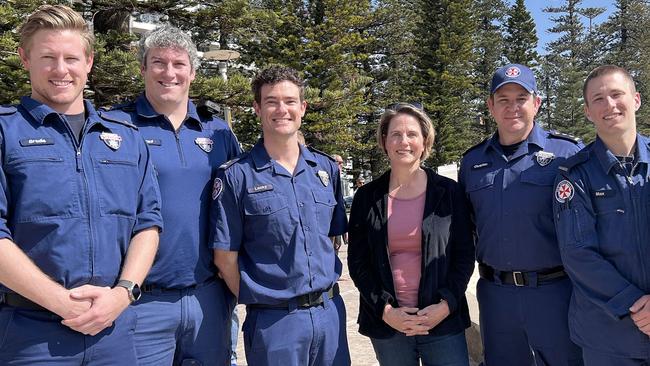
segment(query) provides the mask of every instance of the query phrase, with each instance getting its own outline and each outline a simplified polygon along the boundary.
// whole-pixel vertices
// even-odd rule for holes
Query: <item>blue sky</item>
[[[560,7],[567,1],[563,0],[525,0],[526,5],[532,16],[536,24],[537,37],[539,38],[538,49],[539,54],[546,54],[545,45],[557,36],[546,31],[553,25],[550,18],[553,14],[544,13],[543,10],[546,7]],[[607,7],[606,11],[598,17],[593,20],[595,24],[605,21],[615,8],[613,4],[615,0],[583,0],[580,7]],[[588,20],[584,18],[583,19],[588,25]],[[510,0],[511,4],[515,1]]]

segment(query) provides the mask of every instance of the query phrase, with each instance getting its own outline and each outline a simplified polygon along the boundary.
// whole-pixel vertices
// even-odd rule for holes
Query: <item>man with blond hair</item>
[[[128,305],[139,298],[139,287],[149,270],[158,246],[158,232],[162,227],[159,192],[144,141],[132,124],[100,115],[82,95],[93,62],[93,36],[83,18],[71,9],[60,5],[43,5],[29,16],[19,30],[21,39],[18,51],[23,65],[30,75],[31,95],[22,98],[18,105],[0,108],[0,148],[2,155],[0,178],[0,356],[1,365],[30,365],[46,363],[52,365],[134,365],[136,361],[133,338],[136,317]]]

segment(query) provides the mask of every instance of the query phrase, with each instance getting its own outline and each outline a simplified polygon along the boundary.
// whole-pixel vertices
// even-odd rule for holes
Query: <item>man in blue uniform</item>
[[[596,128],[597,138],[582,151],[562,164],[556,183],[553,201],[558,239],[564,265],[574,285],[569,314],[571,338],[582,347],[585,365],[641,366],[650,364],[650,245],[650,169],[650,139],[637,133],[635,113],[641,105],[640,96],[629,73],[624,68],[609,65],[596,68],[588,75],[583,88],[586,115]]]
[[[212,211],[216,218],[214,240],[215,262],[232,292],[238,295],[239,302],[247,305],[247,315],[243,328],[247,362],[251,365],[350,365],[346,335],[345,308],[336,283],[343,267],[334,252],[331,237],[343,234],[346,230],[347,222],[336,163],[331,157],[298,143],[297,132],[306,109],[303,81],[293,69],[276,66],[262,70],[253,81],[254,109],[262,124],[263,138],[247,153],[223,166],[214,182]]]
[[[134,307],[139,320],[134,333],[139,365],[180,365],[193,361],[201,365],[230,365],[230,318],[235,299],[228,291],[223,281],[216,276],[216,268],[213,263],[213,253],[208,243],[210,229],[209,216],[213,181],[218,166],[240,154],[238,142],[224,121],[213,116],[207,108],[198,111],[196,106],[189,98],[189,89],[200,63],[195,46],[188,35],[177,28],[166,26],[150,32],[140,42],[141,73],[144,79],[145,91],[134,102],[115,107],[109,115],[130,120],[138,126],[150,149],[162,196],[162,213],[167,228],[160,238],[160,245],[156,260],[142,288],[142,298]]]
[[[30,75],[31,96],[22,98],[18,106],[0,108],[0,147],[2,154],[0,174],[0,325],[0,365],[80,365],[132,365],[136,363],[132,330],[136,322],[135,315],[127,305],[139,298],[139,288],[153,261],[158,244],[158,232],[162,225],[158,190],[146,146],[136,127],[129,123],[97,114],[90,102],[83,100],[83,91],[93,60],[92,48],[93,37],[82,17],[68,7],[44,5],[30,15],[20,29],[19,56]]]
[[[466,152],[462,160],[459,179],[471,202],[476,229],[480,279],[477,286],[477,298],[479,303],[481,332],[484,348],[485,366],[561,365],[582,365],[580,350],[569,339],[567,315],[571,284],[562,267],[552,216],[552,204],[549,198],[552,193],[554,180],[559,163],[579,150],[581,144],[572,137],[543,129],[533,121],[541,103],[533,72],[523,65],[511,64],[498,69],[492,79],[490,96],[487,102],[490,112],[497,124],[497,133]]]

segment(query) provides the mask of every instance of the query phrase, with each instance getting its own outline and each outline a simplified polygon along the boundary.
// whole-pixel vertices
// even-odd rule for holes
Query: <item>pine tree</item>
[[[553,121],[546,121],[553,127],[589,141],[593,138],[594,133],[591,124],[584,118],[582,99],[582,84],[589,69],[593,66],[588,56],[593,54],[593,48],[594,43],[589,41],[589,35],[585,33],[585,27],[579,17],[581,13],[590,12],[593,8],[580,8],[581,0],[565,0],[564,6],[556,7],[549,7],[544,10],[545,12],[558,15],[551,18],[555,25],[547,31],[560,35],[559,38],[548,45],[549,54],[546,60],[552,63],[542,69],[558,71],[555,75],[544,74],[543,78],[554,88],[548,91],[554,95],[550,96],[555,103],[547,106],[552,110]]]
[[[508,10],[508,19],[506,23],[505,54],[510,63],[518,63],[532,67],[537,64],[538,55],[536,51],[538,40],[535,29],[535,24],[530,13],[526,8],[524,0],[516,0],[515,5]]]
[[[504,54],[506,47],[504,40],[503,29],[506,11],[506,3],[502,0],[479,0],[474,3],[474,9],[473,13],[477,24],[477,31],[474,38],[476,59],[476,101],[477,109],[476,120],[470,126],[475,133],[471,134],[474,138],[470,142],[475,143],[493,133],[496,126],[489,113],[486,102],[489,96],[490,83],[495,70],[505,63]]]
[[[472,1],[466,0],[421,0],[418,7],[421,13],[416,35],[418,42],[417,60],[414,66],[417,77],[416,84],[427,111],[432,118],[436,131],[436,138],[429,162],[435,166],[459,160],[462,153],[471,146],[472,138],[470,125],[475,121],[476,110],[470,107],[475,94],[473,74],[475,63],[475,54],[473,50],[473,37],[476,27],[471,15]]]

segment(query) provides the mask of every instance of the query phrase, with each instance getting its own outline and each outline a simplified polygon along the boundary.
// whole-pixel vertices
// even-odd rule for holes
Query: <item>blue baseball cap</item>
[[[498,69],[495,73],[492,79],[490,93],[494,94],[498,88],[509,83],[515,83],[520,85],[530,93],[537,92],[537,85],[533,71],[524,65],[516,64],[508,64]]]

